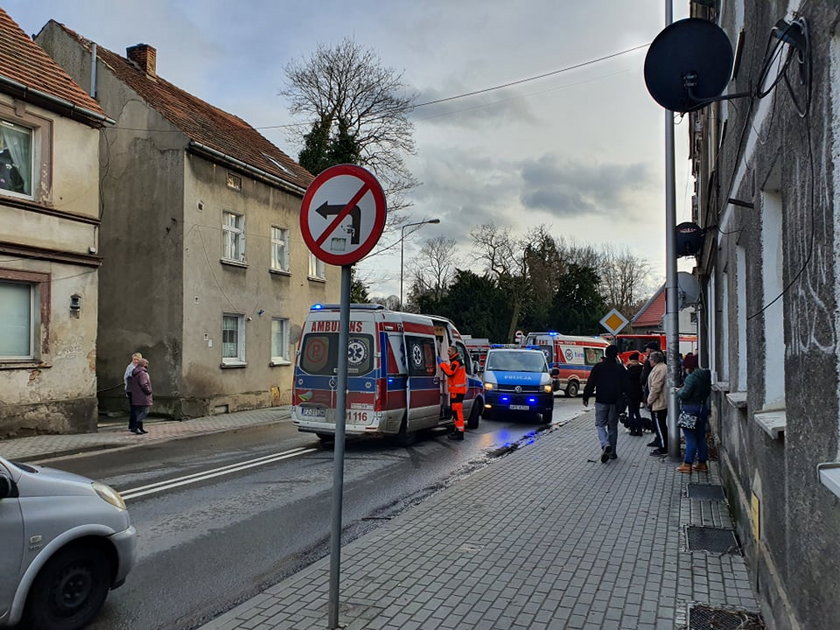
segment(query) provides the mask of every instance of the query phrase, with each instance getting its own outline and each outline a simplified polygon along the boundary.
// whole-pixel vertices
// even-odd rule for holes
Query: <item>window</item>
[[[0,359],[34,359],[34,333],[36,326],[35,316],[37,312],[35,298],[36,288],[33,284],[0,281]]]
[[[325,264],[313,254],[310,251],[309,258],[309,277],[322,280],[326,280],[325,271]]]
[[[33,150],[33,130],[0,118],[0,190],[30,197],[32,196]]]
[[[245,246],[244,217],[230,212],[223,212],[223,260],[245,263]]]
[[[435,376],[437,369],[435,340],[432,338],[416,337],[406,335],[405,342],[408,349],[408,368],[410,376]]]
[[[763,319],[765,343],[764,364],[764,409],[780,409],[785,407],[785,371],[786,347],[784,339],[784,310],[785,302],[784,289],[783,220],[783,201],[780,191],[765,191],[762,197],[762,216],[761,223],[762,249]]]
[[[271,269],[276,271],[289,272],[289,259],[288,236],[288,230],[284,228],[271,227],[271,240],[272,254]]]
[[[337,373],[338,357],[338,333],[310,333],[304,337],[301,346],[301,354],[300,367],[306,373],[316,375],[333,375]],[[373,336],[364,334],[349,335],[348,346],[348,374],[354,376],[361,376],[369,373],[374,369],[373,354],[374,345]]]
[[[282,364],[289,363],[289,319],[273,318],[271,324],[271,360],[272,364]]]
[[[586,365],[595,365],[601,362],[604,355],[604,349],[602,348],[586,347],[584,350],[584,359]]]
[[[244,348],[244,316],[240,314],[224,314],[222,326],[222,362],[226,365],[244,365],[245,361]]]
[[[747,306],[746,249],[741,245],[736,245],[736,314],[737,336],[736,340],[737,360],[737,391],[747,391],[748,356],[747,339]]]

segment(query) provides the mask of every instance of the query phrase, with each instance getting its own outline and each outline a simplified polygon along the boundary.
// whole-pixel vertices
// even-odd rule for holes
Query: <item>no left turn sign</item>
[[[318,258],[329,264],[340,266],[353,264],[369,253],[379,239],[384,228],[386,216],[386,200],[381,186],[375,177],[363,167],[346,164],[328,168],[317,176],[307,189],[301,206],[300,225],[303,238],[312,253]]]

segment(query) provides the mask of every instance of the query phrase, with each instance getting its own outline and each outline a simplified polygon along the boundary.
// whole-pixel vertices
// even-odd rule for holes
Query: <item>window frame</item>
[[[0,195],[13,198],[43,203],[48,201],[47,194],[52,188],[52,133],[53,121],[28,111],[20,104],[14,105],[0,102],[0,120],[4,120],[14,125],[27,128],[32,132],[30,141],[31,157],[31,175],[30,194],[18,193],[0,188]]]
[[[272,225],[270,234],[271,250],[271,265],[270,270],[275,273],[290,274],[289,229],[284,227]],[[283,260],[279,261],[277,255],[278,247],[282,247]],[[275,238],[275,231],[281,232],[282,237],[281,239]]]
[[[290,321],[288,318],[274,317],[271,320],[271,337],[270,352],[271,356],[270,365],[273,366],[291,365]],[[282,323],[283,327],[283,340],[282,345],[284,350],[283,354],[276,354],[275,337],[275,323]]]
[[[311,252],[309,254],[309,265],[308,278],[311,280],[326,281],[326,264]]]
[[[246,257],[245,218],[244,214],[238,213],[228,210],[222,210],[222,262],[238,264],[246,264]],[[228,216],[236,218],[236,225],[229,225],[227,221]],[[228,252],[229,238],[233,239],[229,242],[235,251]],[[237,244],[239,251],[235,252]]]
[[[0,268],[0,282],[11,284],[21,284],[30,286],[30,356],[0,357],[0,367],[13,367],[44,366],[43,361],[49,350],[50,295],[51,279],[50,274]]]
[[[243,314],[226,312],[222,314],[221,335],[221,355],[222,367],[243,367],[247,365],[245,354],[245,318]],[[224,326],[226,318],[235,318],[237,324],[236,329],[237,337],[236,341],[237,347],[236,352],[236,356],[225,356],[225,333],[228,329]]]

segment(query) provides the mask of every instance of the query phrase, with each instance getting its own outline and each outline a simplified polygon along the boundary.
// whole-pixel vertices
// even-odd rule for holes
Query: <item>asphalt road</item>
[[[315,436],[299,433],[289,421],[265,427],[206,436],[117,453],[105,453],[50,462],[51,466],[105,481],[124,493],[138,534],[138,561],[124,586],[111,593],[102,612],[91,628],[128,630],[193,629],[329,553],[330,512],[332,498],[333,450],[323,447]],[[443,432],[429,434],[407,449],[379,440],[348,441],[345,456],[343,510],[344,544],[366,532],[454,480],[485,464],[515,444],[525,447],[540,426],[534,422],[485,421],[462,442],[448,441]],[[555,425],[582,412],[580,399],[555,399]],[[447,544],[448,532],[441,532],[441,544]]]

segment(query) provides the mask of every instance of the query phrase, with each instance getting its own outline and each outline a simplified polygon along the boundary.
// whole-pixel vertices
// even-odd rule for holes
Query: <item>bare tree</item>
[[[633,255],[628,248],[618,249],[610,244],[602,246],[601,253],[600,275],[602,284],[601,291],[609,307],[617,309],[625,315],[631,315],[642,294],[648,291],[650,271],[650,265],[644,260]]]
[[[410,266],[412,277],[412,288],[411,295],[422,294],[429,295],[436,301],[440,301],[444,296],[455,275],[458,261],[455,251],[456,241],[442,236],[427,240],[417,255],[411,259]]]
[[[288,84],[279,92],[289,99],[291,114],[305,116],[310,120],[311,130],[292,128],[293,140],[302,144],[316,133],[347,140],[357,152],[359,164],[372,170],[383,184],[389,199],[389,225],[398,225],[401,218],[400,210],[407,206],[403,193],[420,183],[410,174],[403,157],[414,153],[413,126],[407,116],[417,95],[407,92],[400,73],[391,68],[383,67],[375,52],[362,46],[351,39],[346,38],[332,47],[321,44],[310,57],[291,61],[285,69]]]
[[[509,229],[502,229],[492,224],[484,224],[473,230],[470,235],[473,241],[476,258],[484,263],[485,274],[497,281],[499,286],[508,296],[512,309],[511,319],[508,328],[508,339],[512,340],[519,323],[528,294],[526,244],[525,240],[517,240],[512,237]]]

